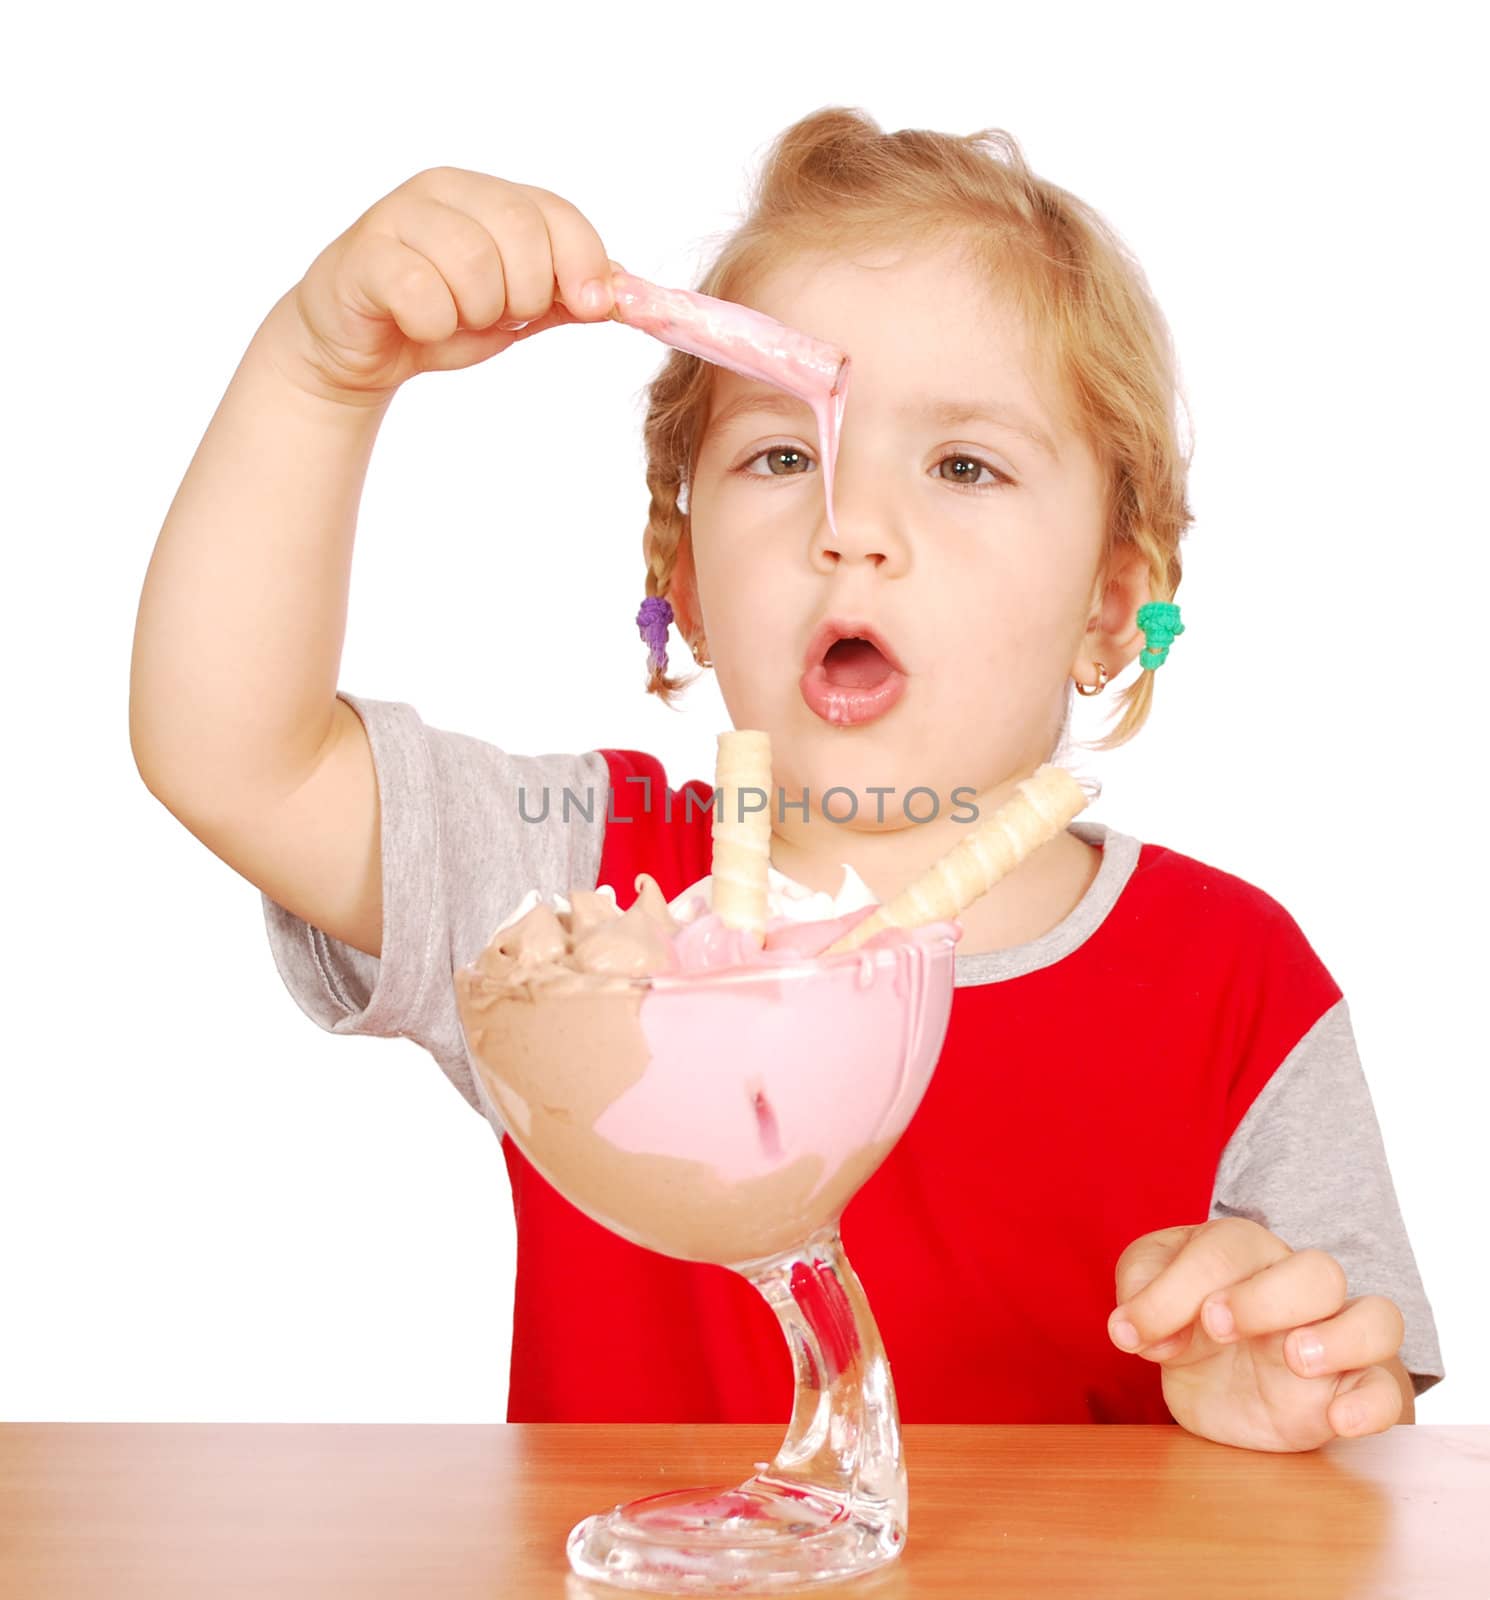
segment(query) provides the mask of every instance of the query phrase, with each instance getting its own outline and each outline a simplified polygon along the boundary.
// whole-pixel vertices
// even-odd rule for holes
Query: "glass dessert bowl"
[[[579,894],[562,914],[540,903],[494,936],[477,960],[454,974],[461,1017],[478,1090],[526,1158],[570,1203],[625,1239],[671,1256],[726,1266],[752,1282],[779,1317],[795,1370],[795,1400],[785,1439],[773,1462],[742,1483],[655,1494],[583,1519],[567,1538],[570,1564],[581,1576],[638,1591],[712,1593],[778,1591],[860,1575],[896,1557],[906,1538],[908,1501],[894,1386],[879,1334],[837,1233],[843,1209],[904,1133],[934,1072],[951,1011],[956,923],[885,929],[855,950],[822,954],[861,914],[808,923],[772,919],[762,944],[749,942],[711,912],[676,934],[658,890],[645,876],[639,901],[623,915],[598,895]]]

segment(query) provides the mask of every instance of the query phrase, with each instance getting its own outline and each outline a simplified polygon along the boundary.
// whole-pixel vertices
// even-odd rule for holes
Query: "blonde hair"
[[[862,110],[836,106],[819,109],[788,127],[771,145],[751,191],[744,221],[729,234],[697,288],[703,294],[744,302],[750,284],[795,250],[815,254],[871,244],[961,242],[993,291],[1014,307],[1069,401],[1069,425],[1087,441],[1103,472],[1106,494],[1100,572],[1123,545],[1135,546],[1146,563],[1152,600],[1172,600],[1181,578],[1180,542],[1192,519],[1185,495],[1190,451],[1180,452],[1175,422],[1178,372],[1169,330],[1137,262],[1114,231],[1083,201],[1032,173],[1013,135],[995,128],[961,136],[914,128],[887,134]],[[643,435],[650,503],[644,539],[647,595],[666,597],[688,522],[675,503],[680,482],[692,484],[712,388],[712,364],[673,350],[648,388]],[[1117,726],[1091,748],[1112,749],[1134,737],[1150,713],[1154,673],[1145,669],[1120,696]],[[692,680],[651,669],[647,688],[668,703]]]

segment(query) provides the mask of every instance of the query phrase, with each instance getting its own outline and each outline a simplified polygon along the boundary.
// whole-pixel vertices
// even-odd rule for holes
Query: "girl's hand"
[[[1115,1268],[1118,1305],[1109,1320],[1109,1334],[1121,1349],[1134,1348],[1118,1335],[1123,1322],[1136,1331],[1138,1355],[1161,1364],[1164,1399],[1176,1421],[1193,1433],[1222,1443],[1279,1452],[1310,1450],[1338,1435],[1356,1436],[1390,1429],[1404,1412],[1404,1392],[1386,1363],[1395,1361],[1405,1332],[1401,1312],[1391,1300],[1374,1294],[1347,1300],[1345,1272],[1333,1256],[1314,1248],[1297,1252],[1260,1225],[1240,1217],[1164,1229],[1140,1237],[1125,1249]],[[1309,1341],[1319,1344],[1317,1357],[1307,1360]]]
[[[537,333],[565,324],[605,320],[614,303],[610,272],[624,270],[609,259],[597,231],[570,202],[546,190],[463,169],[438,166],[421,172],[378,201],[319,255],[293,290],[274,309],[274,360],[283,372],[312,393],[358,406],[382,406],[408,377],[427,370],[456,370],[478,363]],[[585,300],[584,289],[598,283],[599,299]]]

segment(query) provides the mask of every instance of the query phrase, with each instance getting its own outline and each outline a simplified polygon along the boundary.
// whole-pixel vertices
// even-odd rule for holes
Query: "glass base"
[[[757,1475],[736,1487],[686,1489],[645,1497],[583,1520],[569,1533],[567,1550],[571,1566],[581,1577],[632,1590],[663,1593],[776,1593],[865,1574],[898,1556],[905,1542],[905,1527],[894,1504],[857,1496],[851,1505],[818,1489]]]

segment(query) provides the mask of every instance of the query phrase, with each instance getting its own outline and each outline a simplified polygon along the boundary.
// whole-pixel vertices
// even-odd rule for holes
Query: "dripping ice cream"
[[[834,474],[851,370],[850,355],[830,343],[740,304],[680,288],[661,287],[629,273],[617,272],[611,277],[616,301],[609,317],[676,348],[751,379],[767,383],[803,400],[813,410],[821,443],[827,517],[836,541],[837,531],[833,510]]]

